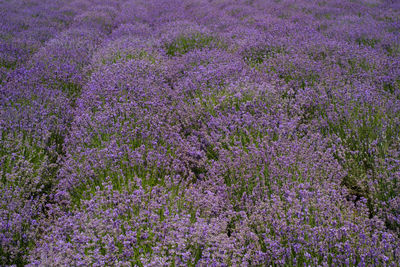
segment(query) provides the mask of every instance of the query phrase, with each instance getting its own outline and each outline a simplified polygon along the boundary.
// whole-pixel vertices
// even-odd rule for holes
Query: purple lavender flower
[[[386,0],[335,1],[193,0],[117,0],[34,1],[10,0],[0,5],[0,266],[62,266],[66,265],[121,266],[246,266],[284,265],[309,266],[397,266],[400,259],[400,87],[399,4]]]

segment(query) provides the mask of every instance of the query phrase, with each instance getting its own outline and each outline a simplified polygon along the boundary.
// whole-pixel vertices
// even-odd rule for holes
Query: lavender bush
[[[33,1],[11,0],[0,4],[0,266],[226,266],[400,266],[400,4],[389,0],[322,1],[202,0],[119,0]]]

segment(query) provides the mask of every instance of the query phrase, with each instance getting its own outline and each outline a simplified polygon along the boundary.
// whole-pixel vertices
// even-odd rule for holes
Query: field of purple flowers
[[[0,266],[367,266],[400,266],[400,2],[393,0],[31,0],[0,0]]]

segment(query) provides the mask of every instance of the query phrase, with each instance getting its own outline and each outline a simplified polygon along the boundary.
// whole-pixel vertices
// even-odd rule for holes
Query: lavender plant
[[[10,0],[0,4],[0,266],[369,266],[400,266],[400,75],[399,30],[400,4],[387,0],[323,1],[207,0],[118,0],[32,1]]]

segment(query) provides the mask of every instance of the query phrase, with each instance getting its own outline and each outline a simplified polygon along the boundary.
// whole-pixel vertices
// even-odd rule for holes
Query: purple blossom
[[[253,266],[276,265],[321,266],[397,266],[400,259],[400,96],[399,4],[387,0],[333,1],[260,1],[152,0],[148,1],[124,0],[29,1],[11,0],[0,4],[0,250],[0,266],[87,266]]]

